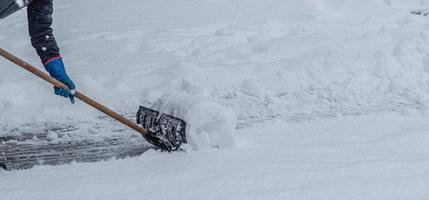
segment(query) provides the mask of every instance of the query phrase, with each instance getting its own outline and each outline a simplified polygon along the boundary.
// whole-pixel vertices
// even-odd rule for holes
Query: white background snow
[[[429,198],[429,120],[427,113],[429,98],[429,15],[429,2],[425,0],[185,0],[72,0],[55,0],[54,30],[70,75],[74,80],[79,90],[128,116],[132,116],[140,104],[175,114],[187,120],[190,144],[186,151],[171,154],[150,151],[139,157],[95,163],[79,163],[57,167],[43,166],[24,171],[0,172],[0,199],[247,199],[309,199],[313,200],[356,199],[402,199],[425,200]],[[70,105],[67,101],[53,96],[51,87],[3,59],[0,63],[0,134],[58,124],[71,125],[78,128],[75,135],[101,137],[122,126],[101,118],[101,114],[81,103]],[[0,47],[8,50],[31,63],[41,65],[28,39],[25,9],[0,22]],[[130,129],[123,134],[134,134]]]

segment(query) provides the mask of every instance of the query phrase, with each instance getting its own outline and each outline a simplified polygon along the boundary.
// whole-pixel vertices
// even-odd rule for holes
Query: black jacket
[[[31,42],[33,46],[36,50],[42,61],[44,63],[51,58],[56,57],[60,55],[58,47],[51,27],[52,23],[53,4],[53,0],[23,0],[23,5],[17,5],[16,0],[0,0],[0,19],[2,19],[17,11],[22,7],[27,6],[27,12],[29,32],[31,38]]]

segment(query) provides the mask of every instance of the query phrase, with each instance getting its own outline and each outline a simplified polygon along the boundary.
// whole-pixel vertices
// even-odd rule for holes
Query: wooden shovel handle
[[[115,112],[106,107],[80,92],[76,91],[75,93],[75,97],[96,109],[102,112],[116,120],[133,129],[145,136],[147,133],[146,129],[142,128],[137,124],[127,119]],[[61,82],[53,78],[46,73],[29,64],[8,52],[1,48],[0,49],[0,55],[35,75],[57,87],[62,88],[69,90],[68,86]]]

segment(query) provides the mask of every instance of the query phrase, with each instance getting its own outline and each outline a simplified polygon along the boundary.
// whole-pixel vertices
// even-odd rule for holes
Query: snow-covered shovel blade
[[[144,135],[145,139],[151,143],[155,146],[163,150],[168,151],[175,151],[180,149],[180,147],[183,143],[187,143],[185,131],[186,129],[186,122],[181,119],[175,117],[164,113],[160,113],[154,110],[140,106],[137,115],[137,123],[142,125],[143,128],[147,130],[147,134]]]

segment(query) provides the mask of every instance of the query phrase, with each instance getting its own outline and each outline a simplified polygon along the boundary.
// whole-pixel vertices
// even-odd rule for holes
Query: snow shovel
[[[181,145],[187,142],[185,133],[186,127],[185,121],[175,117],[141,106],[140,107],[137,113],[137,124],[127,119],[78,91],[70,91],[74,96],[87,104],[140,133],[148,142],[164,151],[168,151],[169,152],[179,150]],[[10,53],[0,48],[0,55],[35,75],[57,87],[62,88],[69,89],[66,85],[43,72],[35,67],[16,57]],[[138,124],[142,124],[141,128]]]

